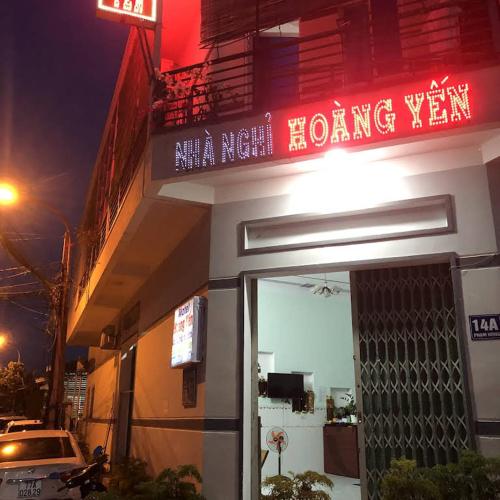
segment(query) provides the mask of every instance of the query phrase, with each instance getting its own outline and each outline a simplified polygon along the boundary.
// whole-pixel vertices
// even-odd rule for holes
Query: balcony
[[[80,299],[103,248],[129,193],[134,177],[137,173],[148,141],[148,117],[150,98],[149,77],[142,59],[141,43],[136,32],[132,32],[125,51],[121,72],[119,76],[98,155],[80,234],[80,271],[76,289],[76,300]]]
[[[399,0],[397,10],[392,17],[384,12],[377,13],[362,4],[319,19],[296,22],[296,33],[280,36],[261,36],[253,41],[253,49],[220,57],[210,57],[204,62],[163,73],[158,79],[154,94],[153,117],[157,130],[196,126],[202,123],[213,123],[265,111],[326,99],[371,88],[381,87],[436,74],[440,75],[499,63],[500,54],[500,24],[498,3],[485,0],[463,0],[427,2],[412,0]],[[334,25],[334,29],[319,29]]]

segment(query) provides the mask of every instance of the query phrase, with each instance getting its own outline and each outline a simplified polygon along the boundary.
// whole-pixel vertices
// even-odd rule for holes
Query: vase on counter
[[[334,401],[333,397],[329,396],[326,399],[326,418],[327,422],[331,422],[334,421],[335,417],[334,411],[335,411],[334,405]]]

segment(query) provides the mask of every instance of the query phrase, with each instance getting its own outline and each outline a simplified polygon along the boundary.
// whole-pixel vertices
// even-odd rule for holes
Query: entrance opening
[[[302,474],[308,471],[325,475],[334,482],[333,491],[321,486],[334,498],[346,500],[361,500],[358,454],[358,419],[349,272],[341,272],[259,279],[258,284],[258,368],[259,386],[258,407],[261,457],[261,487],[263,492],[269,491],[268,478],[278,475]]]
[[[268,478],[278,475],[301,474],[308,471],[325,475],[335,483],[332,490],[320,485],[333,499],[352,500],[379,500],[380,482],[392,459],[406,458],[416,460],[418,466],[430,467],[456,461],[460,451],[472,447],[470,414],[468,409],[462,339],[459,333],[450,263],[445,263],[335,272],[258,278],[253,288],[252,331],[252,395],[252,499],[270,490]]]
[[[120,368],[119,381],[119,390],[117,422],[117,431],[116,436],[118,436],[114,448],[114,457],[117,462],[129,457],[131,432],[132,428],[132,419],[134,399],[135,370],[136,366],[136,344],[129,343],[122,347]]]

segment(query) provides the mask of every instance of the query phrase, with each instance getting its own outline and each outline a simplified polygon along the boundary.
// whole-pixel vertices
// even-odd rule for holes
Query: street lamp
[[[5,182],[0,182],[0,205],[4,206],[13,205],[18,201],[19,197],[19,193],[17,189],[12,184]]]
[[[21,357],[19,349],[17,348],[11,338],[8,334],[2,334],[4,333],[0,334],[0,350],[2,350],[7,347],[12,346],[16,349],[18,357],[17,358],[17,363],[21,363]]]
[[[30,196],[21,196],[18,189],[11,182],[0,182],[0,206],[11,206],[17,204],[21,199],[32,205],[39,207],[55,215],[63,225],[65,230],[64,235],[62,251],[60,283],[52,284],[49,288],[51,303],[56,312],[55,341],[52,358],[52,370],[47,412],[47,425],[56,429],[61,421],[62,413],[62,405],[64,397],[64,380],[66,336],[68,313],[68,300],[70,269],[71,231],[68,219],[57,208],[46,202]],[[48,282],[30,265],[32,270],[46,288]],[[54,290],[56,293],[54,298]]]

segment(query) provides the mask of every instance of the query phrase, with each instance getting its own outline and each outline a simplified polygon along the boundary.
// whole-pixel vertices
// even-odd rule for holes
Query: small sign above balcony
[[[188,128],[184,127],[177,132],[172,126],[167,134],[157,137],[154,147],[153,176],[157,178],[175,177],[181,174],[194,174],[198,172],[256,163],[280,161],[311,155],[323,154],[335,148],[348,148],[403,139],[435,132],[440,132],[497,122],[500,99],[497,89],[500,84],[500,70],[489,74],[487,70],[453,76],[442,76],[436,79],[384,88],[358,94],[333,96],[330,100],[280,109],[233,121],[203,126],[203,120]],[[181,109],[177,103],[176,112]]]
[[[99,17],[119,22],[136,25],[148,28],[153,27],[157,20],[157,0],[97,0],[97,15]]]

